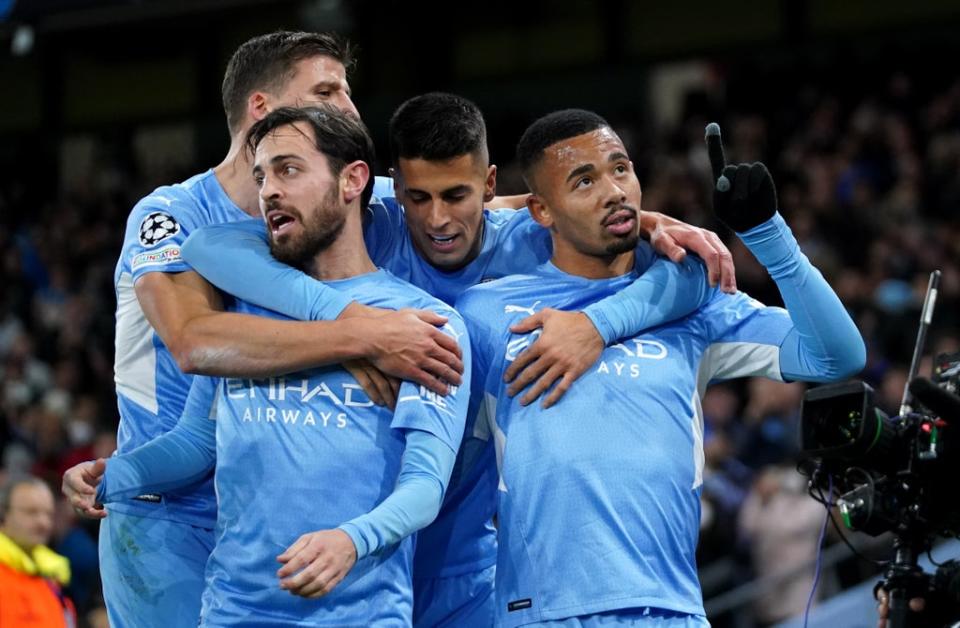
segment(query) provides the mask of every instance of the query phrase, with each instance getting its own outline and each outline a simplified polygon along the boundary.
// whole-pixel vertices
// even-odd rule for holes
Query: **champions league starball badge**
[[[141,244],[148,247],[153,246],[166,239],[176,234],[180,231],[180,226],[171,215],[163,212],[153,212],[146,217],[141,223],[139,230],[139,239]]]

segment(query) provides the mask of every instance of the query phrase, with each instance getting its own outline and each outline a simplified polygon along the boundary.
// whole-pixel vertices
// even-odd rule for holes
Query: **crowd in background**
[[[928,354],[960,351],[960,83],[918,86],[907,73],[892,72],[870,92],[850,99],[833,93],[827,85],[807,84],[760,114],[728,102],[721,119],[729,161],[765,161],[777,182],[780,207],[805,251],[848,306],[868,344],[868,364],[861,377],[876,389],[880,407],[895,415],[902,394],[929,271],[939,268],[943,273]],[[58,488],[62,471],[80,461],[108,455],[114,450],[117,415],[113,384],[114,269],[128,212],[137,199],[157,184],[182,179],[191,172],[139,172],[136,164],[117,156],[100,164],[97,177],[51,196],[7,178],[0,186],[0,477],[29,472]],[[804,565],[813,559],[824,509],[807,496],[804,482],[794,469],[798,452],[797,430],[804,385],[752,380],[713,386],[704,397],[706,466],[700,568],[727,561],[724,586]],[[647,128],[635,121],[617,122],[642,177],[644,207],[719,230],[734,254],[739,288],[768,304],[781,304],[776,288],[742,245],[710,217],[709,163],[702,142],[706,114],[694,98],[675,128]],[[97,608],[96,524],[79,520],[60,503],[51,546],[71,559],[74,575],[70,590],[82,618]],[[771,599],[762,597],[742,611],[735,625],[769,625],[804,608],[813,578],[813,567]],[[510,164],[500,164],[509,178]]]

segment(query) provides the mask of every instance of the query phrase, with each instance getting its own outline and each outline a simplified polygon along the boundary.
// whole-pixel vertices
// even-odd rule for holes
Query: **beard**
[[[609,244],[606,248],[606,253],[610,255],[619,255],[634,250],[637,246],[640,238],[638,234],[629,234],[616,241]]]
[[[616,240],[607,245],[606,252],[609,255],[619,255],[633,250],[637,247],[640,237],[638,231],[634,229],[634,232],[618,236]],[[633,214],[633,218],[639,221],[638,217],[638,213],[633,206],[622,204],[611,209],[607,215],[608,217],[619,211],[625,210],[629,211]]]
[[[294,214],[303,227],[300,234],[285,234],[278,237],[268,228],[268,236],[271,254],[279,261],[302,270],[307,270],[316,256],[337,240],[345,225],[345,214],[338,206],[338,190],[329,190],[307,219],[294,207],[282,207],[285,211]]]

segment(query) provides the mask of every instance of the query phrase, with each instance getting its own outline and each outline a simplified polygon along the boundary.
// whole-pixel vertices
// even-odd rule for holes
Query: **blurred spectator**
[[[54,517],[54,497],[48,486],[38,479],[29,477],[8,481],[0,490],[0,626],[35,628],[76,626],[76,615],[73,605],[61,589],[70,583],[70,565],[68,560],[47,547],[53,533]]]
[[[761,471],[740,512],[739,525],[741,540],[749,549],[756,577],[764,584],[778,583],[767,594],[757,599],[754,606],[755,618],[761,626],[767,626],[802,613],[812,589],[814,570],[811,564],[817,553],[819,531],[826,515],[823,507],[808,496],[806,490],[806,481],[792,465],[767,467]]]
[[[799,417],[800,404],[805,386],[799,383],[786,383],[760,378],[751,378],[748,383],[748,402],[743,413],[746,428],[739,447],[738,454],[741,462],[754,469],[778,463],[786,459],[794,458],[798,451]]]

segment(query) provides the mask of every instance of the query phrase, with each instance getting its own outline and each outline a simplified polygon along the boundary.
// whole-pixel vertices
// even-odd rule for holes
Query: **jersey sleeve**
[[[181,248],[191,232],[205,224],[205,214],[192,197],[174,188],[160,188],[138,202],[129,215],[121,257],[121,263],[131,274],[134,282],[149,272],[162,272],[177,273],[191,270],[191,266],[184,259]]]
[[[640,241],[635,250],[635,267],[641,274],[635,282],[621,291],[585,308],[584,313],[589,317],[607,345],[621,338],[636,335],[647,329],[684,317],[709,301],[714,292],[708,284],[705,266],[695,255],[688,255],[683,263],[677,264],[656,255],[646,241]],[[503,234],[498,246],[517,251],[524,250],[533,255],[534,266],[548,261],[552,254],[552,244],[548,230],[538,225],[526,210],[499,210],[490,214],[494,221],[503,224]],[[526,272],[532,270],[532,265],[528,268],[516,268],[513,272]],[[518,254],[513,257],[521,262],[528,258]]]
[[[863,368],[866,352],[861,335],[841,302],[822,276],[801,251],[794,237],[780,215],[776,214],[771,220],[739,236],[770,273],[783,297],[786,309],[766,307],[743,294],[720,297],[711,302],[706,319],[713,344],[708,351],[712,364],[706,364],[716,378],[761,375],[778,379],[824,382],[851,376]]]
[[[183,415],[173,430],[128,453],[112,457],[108,462],[105,473],[98,488],[97,499],[100,503],[110,503],[148,493],[163,492],[187,486],[203,478],[216,464],[216,396],[220,378],[197,376],[193,382]]]
[[[647,329],[684,317],[709,302],[715,292],[708,284],[705,265],[696,255],[688,255],[681,263],[674,263],[662,257],[652,256],[646,243],[641,243],[637,252],[637,268],[649,264],[645,271],[631,284],[619,292],[588,306],[583,312],[591,319],[607,346],[621,338],[634,336]]]
[[[401,384],[393,420],[390,426],[396,429],[419,430],[433,434],[454,451],[458,450],[462,439],[466,417],[468,410],[472,371],[470,341],[462,318],[453,310],[446,309],[437,312],[449,318],[441,330],[456,340],[461,350],[464,367],[461,385],[449,387],[448,395],[440,395],[422,386],[406,381]]]
[[[265,225],[262,220],[246,220],[232,223],[209,225],[199,229],[188,238],[183,247],[183,256],[194,269],[219,289],[250,303],[284,314],[297,320],[335,320],[352,300],[348,296],[292,267],[277,261],[270,252]]]
[[[439,438],[431,433],[418,430],[408,430],[405,435],[406,441],[397,483],[393,492],[370,512],[355,518],[338,527],[352,539],[357,552],[357,560],[391,547],[404,538],[426,526],[436,518],[442,503],[444,492],[454,465],[456,454]]]

